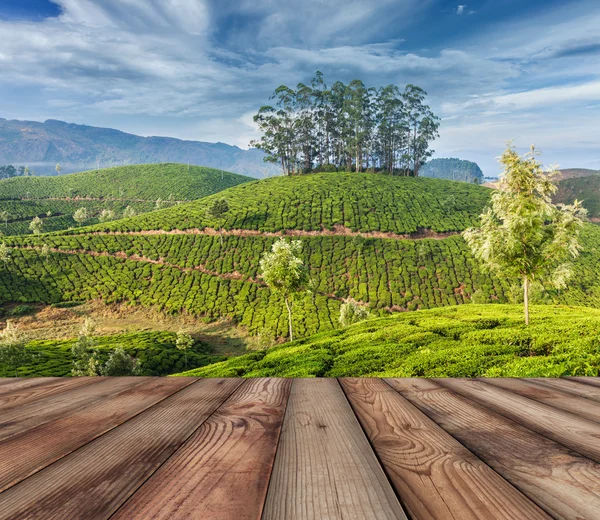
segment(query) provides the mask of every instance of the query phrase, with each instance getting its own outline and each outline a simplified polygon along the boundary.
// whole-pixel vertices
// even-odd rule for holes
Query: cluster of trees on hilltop
[[[295,90],[284,85],[279,86],[272,95],[273,105],[262,106],[254,118],[263,134],[261,138],[249,144],[267,153],[265,161],[280,164],[285,174],[290,175],[315,171],[361,171],[368,170],[418,176],[420,166],[433,154],[429,144],[438,136],[439,120],[425,102],[426,92],[417,86],[409,84],[402,91],[393,84],[376,89],[366,87],[361,80],[353,80],[348,84],[338,81],[328,88],[321,72],[317,72],[310,85],[298,84]]]
[[[23,166],[15,167],[12,165],[5,165],[0,167],[0,179],[5,179],[13,177],[22,176],[29,176],[36,174],[30,170],[28,166]]]

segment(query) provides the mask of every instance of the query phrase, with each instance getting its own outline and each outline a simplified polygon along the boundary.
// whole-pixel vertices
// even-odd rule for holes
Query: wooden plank
[[[583,398],[571,395],[562,391],[539,384],[535,382],[521,379],[490,378],[482,381],[488,384],[495,386],[516,394],[548,405],[558,409],[566,411],[596,422],[600,422],[600,403]]]
[[[50,397],[97,382],[105,378],[94,378],[83,377],[79,378],[65,378],[49,381],[43,384],[29,387],[23,389],[15,390],[9,393],[0,395],[0,410],[2,414],[13,409],[22,407],[32,402]]]
[[[0,445],[0,491],[4,490],[68,454],[136,415],[194,381],[188,378],[155,378],[92,405],[68,416],[59,418],[4,440]]]
[[[598,387],[600,387],[600,377],[569,377],[568,380],[571,380],[579,382]]]
[[[579,519],[596,518],[600,507],[600,465],[500,415],[430,380],[422,379],[392,379],[387,381],[413,404],[520,490],[554,518],[569,519]]]
[[[478,402],[490,410],[495,411],[553,440],[562,444],[595,461],[600,463],[600,425],[594,422],[576,415],[524,397],[491,385],[483,381],[459,379],[435,379],[439,384]]]
[[[357,420],[336,379],[299,379],[293,381],[262,520],[338,520],[366,520],[407,519],[405,515]]]
[[[55,377],[41,377],[39,378],[4,378],[0,379],[3,383],[0,387],[0,396],[9,392],[46,384],[56,381],[63,380],[63,378]]]
[[[341,383],[352,406],[410,517],[420,519],[473,519],[549,519],[546,514],[505,480],[384,382],[379,379],[343,378]]]
[[[261,515],[291,383],[290,379],[248,379],[141,488],[114,515],[111,520],[204,518],[214,520],[259,520]]]
[[[596,401],[600,401],[600,388],[570,379],[561,378],[557,379],[543,378],[533,378],[531,380],[544,386],[549,386],[571,394],[575,395]]]
[[[0,416],[0,441],[7,438],[43,424],[62,416],[72,414],[85,406],[150,380],[150,377],[121,377],[113,378],[109,377],[87,378],[85,385],[44,399],[36,400],[20,407],[4,411]]]
[[[0,520],[38,518],[59,520],[81,518],[94,520],[107,519],[176,451],[216,408],[222,404],[240,384],[241,380],[230,379],[226,380],[210,379],[195,382],[123,424],[20,483],[0,494]]]

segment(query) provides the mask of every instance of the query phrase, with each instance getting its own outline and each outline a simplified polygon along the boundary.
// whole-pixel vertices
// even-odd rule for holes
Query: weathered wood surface
[[[40,378],[36,379],[0,379],[0,520],[85,518],[97,520],[154,519],[275,520],[514,519],[600,519],[600,384],[598,378],[469,380],[379,379],[293,379],[95,378]]]
[[[322,379],[318,380],[300,379],[293,382],[264,512],[263,520],[337,519],[358,520],[378,520],[407,519],[338,382],[334,379]]]
[[[423,379],[392,379],[387,382],[437,424],[485,462],[499,474],[555,518],[594,518],[595,512],[600,511],[600,465],[539,434],[448,389],[431,380]]]
[[[590,420],[582,418],[573,413],[524,397],[513,392],[499,388],[490,383],[476,380],[463,380],[441,379],[436,381],[448,388],[470,399],[474,400],[516,422],[562,444],[595,461],[600,463],[600,424]]]
[[[449,519],[547,519],[547,516],[517,490],[384,382],[378,379],[344,379],[341,382],[352,405],[385,469],[412,518]]]

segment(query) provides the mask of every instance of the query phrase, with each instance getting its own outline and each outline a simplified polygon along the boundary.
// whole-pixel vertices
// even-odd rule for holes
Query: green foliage
[[[340,313],[339,320],[340,324],[344,327],[363,321],[369,318],[369,312],[362,306],[358,305],[351,301],[349,301],[342,304],[340,308]]]
[[[5,330],[0,333],[0,376],[4,377],[11,376],[17,376],[20,367],[32,359],[32,354],[26,350],[24,342],[20,333],[11,321],[7,321]]]
[[[499,190],[491,196],[491,206],[481,215],[481,227],[467,230],[463,234],[474,255],[487,270],[498,272],[509,280],[522,280],[523,284],[526,324],[529,319],[528,309],[529,283],[548,281],[558,288],[564,288],[571,273],[571,261],[579,255],[581,248],[579,236],[585,211],[577,200],[570,206],[555,206],[550,200],[557,187],[552,181],[555,171],[545,172],[535,158],[535,150],[521,158],[512,147],[508,147],[500,159],[506,170],[501,178]]]
[[[282,238],[273,244],[270,252],[263,253],[260,262],[260,266],[261,276],[270,288],[276,292],[281,294],[284,299],[288,311],[289,331],[289,339],[293,340],[292,312],[289,298],[303,290],[304,290],[308,281],[307,270],[301,258],[298,257],[302,250],[302,245],[301,241],[295,240],[290,242]]]
[[[42,220],[39,216],[35,216],[29,225],[29,227],[32,232],[32,233],[37,235],[41,233],[43,228],[44,224]]]
[[[367,88],[361,80],[354,79],[347,85],[338,80],[328,89],[321,72],[317,71],[310,86],[300,83],[295,90],[284,85],[279,86],[272,95],[273,105],[261,106],[253,120],[262,132],[261,138],[249,144],[266,152],[265,161],[281,165],[284,174],[291,175],[313,171],[331,171],[331,167],[340,170],[356,171],[375,166],[393,172],[399,170],[406,174],[410,171],[416,176],[420,167],[432,153],[428,145],[438,136],[439,120],[425,103],[426,92],[414,85],[407,85],[402,93],[392,84],[379,89]]]
[[[483,173],[477,164],[473,162],[465,160],[461,160],[456,158],[437,158],[429,161],[421,167],[420,176],[473,183],[479,184],[483,179]]]
[[[199,367],[223,361],[225,357],[212,354],[210,348],[206,345],[198,342],[185,354],[176,348],[176,334],[171,332],[162,332],[153,331],[120,334],[108,336],[94,336],[92,348],[95,353],[94,375],[100,372],[116,348],[122,347],[126,354],[138,360],[139,366],[138,375],[163,376],[182,371],[192,367]],[[39,340],[31,341],[24,346],[29,357],[27,361],[21,364],[17,370],[18,375],[22,377],[71,376],[74,358],[72,348],[77,345],[78,339],[66,340]],[[5,375],[14,375],[13,369]],[[185,358],[187,354],[187,365]]]
[[[55,177],[16,177],[0,181],[0,222],[4,224],[2,231],[7,235],[26,234],[29,223],[36,216],[43,220],[45,233],[60,230],[87,223],[96,224],[103,210],[115,212],[113,218],[119,217],[130,218],[136,214],[155,210],[157,199],[169,197],[159,203],[161,208],[169,208],[182,201],[194,200],[251,180],[247,177],[219,170],[178,164],[161,164],[135,165],[104,169]]]
[[[558,189],[553,199],[555,203],[571,204],[576,200],[581,200],[583,205],[588,211],[589,218],[597,221],[600,217],[600,175],[596,174],[577,178],[573,178],[562,180],[558,183]]]
[[[527,328],[522,324],[519,307],[507,305],[469,305],[430,310],[365,321],[341,330],[328,332],[272,348],[260,355],[244,356],[180,374],[204,377],[385,377],[556,377],[580,375],[600,376],[600,311],[595,309],[557,306],[535,306],[535,321]]]
[[[189,350],[193,347],[194,343],[194,339],[187,333],[180,331],[177,333],[176,344],[177,349],[184,352],[184,358],[186,367],[187,365],[187,354]]]
[[[122,346],[118,346],[113,352],[111,352],[106,362],[100,370],[101,375],[106,376],[129,376],[138,375],[141,371],[141,367],[137,359],[127,354]]]
[[[479,215],[488,202],[491,191],[484,187],[435,179],[396,177],[368,174],[326,173],[295,177],[276,177],[237,186],[222,193],[171,208],[138,216],[130,220],[94,226],[93,230],[122,231],[192,229],[206,227],[232,229],[246,229],[268,232],[287,230],[313,231],[332,230],[337,226],[347,227],[353,231],[370,232],[415,233],[425,228],[438,232],[460,231],[477,224]],[[225,217],[217,219],[208,215],[208,209],[225,195],[229,209]],[[450,211],[444,201],[451,196],[455,198]],[[90,229],[70,231],[70,233],[86,232]]]

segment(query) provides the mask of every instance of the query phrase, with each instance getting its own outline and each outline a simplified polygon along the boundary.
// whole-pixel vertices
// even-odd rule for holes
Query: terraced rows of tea
[[[274,232],[285,230],[320,231],[324,229],[332,230],[339,226],[355,231],[407,234],[426,229],[438,232],[460,231],[477,223],[479,214],[488,201],[490,190],[476,185],[425,178],[391,177],[375,174],[336,173],[332,174],[315,174],[293,177],[277,177],[240,185],[218,194],[172,208],[117,222],[100,224],[91,229],[101,231],[179,230],[222,226],[226,229],[240,229]],[[227,198],[230,209],[222,223],[208,216],[205,211],[215,198]]]
[[[0,293],[3,300],[26,302],[103,299],[108,302],[128,302],[157,307],[172,313],[186,312],[213,317],[230,316],[251,332],[269,337],[285,335],[287,325],[283,302],[263,284],[258,275],[258,260],[263,252],[269,249],[276,237],[228,235],[224,237],[222,247],[218,236],[198,234],[80,234],[8,238],[5,243],[13,248],[11,261],[0,272]],[[427,239],[407,240],[371,238],[359,239],[353,236],[312,236],[303,238],[303,260],[310,268],[311,291],[294,303],[294,320],[297,333],[302,336],[336,327],[340,304],[347,297],[368,306],[373,314],[384,314],[390,311],[415,310],[469,302],[475,293],[477,301],[508,302],[508,284],[481,272],[460,236],[451,236],[442,240]],[[577,261],[573,285],[567,292],[548,292],[538,296],[542,301],[586,305],[600,305],[600,285],[596,260],[600,247],[600,229],[588,224],[583,231],[584,252]],[[45,243],[51,250],[46,258],[40,251]]]
[[[160,208],[168,208],[185,201],[195,200],[251,180],[247,177],[215,169],[169,163],[118,167],[54,177],[17,177],[0,181],[0,232],[6,235],[30,234],[29,224],[36,215],[43,219],[43,232],[51,232],[81,226],[72,217],[78,208],[86,208],[88,214],[87,225],[97,223],[103,209],[114,211],[115,218],[121,218],[128,205],[139,215]]]

